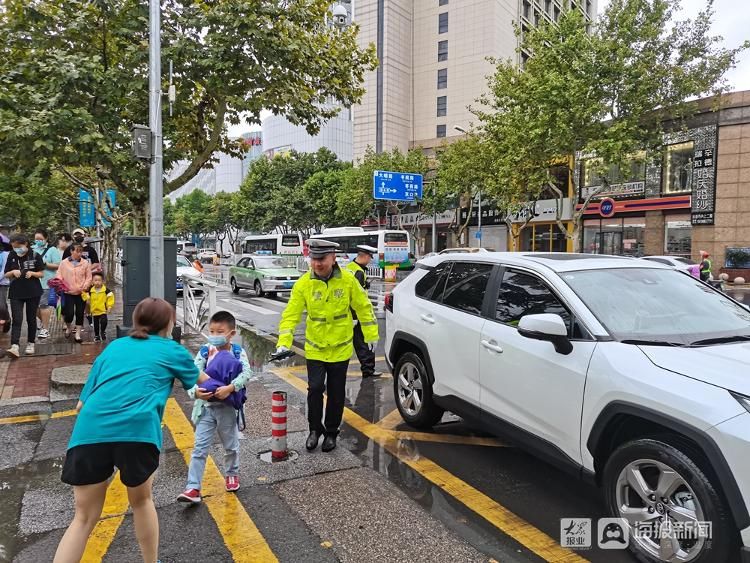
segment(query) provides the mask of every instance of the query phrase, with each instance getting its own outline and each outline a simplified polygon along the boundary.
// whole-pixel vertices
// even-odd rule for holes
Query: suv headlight
[[[729,392],[750,414],[750,397],[734,392]]]

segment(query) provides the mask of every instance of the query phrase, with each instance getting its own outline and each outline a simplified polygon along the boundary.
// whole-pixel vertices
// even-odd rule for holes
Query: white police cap
[[[368,255],[373,256],[378,252],[377,248],[367,245],[358,245],[356,248],[358,252],[370,254]]]
[[[309,239],[306,243],[310,252],[310,256],[314,258],[320,258],[328,254],[335,253],[339,247],[338,243],[333,242],[322,239]]]

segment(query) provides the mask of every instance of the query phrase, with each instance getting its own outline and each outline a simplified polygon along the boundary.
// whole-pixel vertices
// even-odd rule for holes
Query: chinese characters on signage
[[[612,185],[598,193],[594,197],[594,199],[608,198],[619,198],[642,197],[645,192],[645,180]],[[581,188],[581,196],[584,200],[597,190],[602,186],[590,186]]]
[[[693,192],[691,221],[693,225],[714,225],[715,198],[715,155],[713,149],[700,149],[694,151],[693,165],[694,187]]]
[[[482,207],[482,225],[500,225],[505,224],[505,219],[504,215],[500,210],[492,208],[488,208]],[[470,226],[478,226],[478,208],[474,207],[471,212],[471,217],[468,224]],[[468,215],[468,209],[461,209],[461,224],[466,223]]]

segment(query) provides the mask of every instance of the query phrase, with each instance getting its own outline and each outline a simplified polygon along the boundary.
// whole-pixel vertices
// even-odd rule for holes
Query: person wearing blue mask
[[[4,270],[4,277],[10,280],[9,295],[12,316],[11,341],[11,346],[6,352],[17,359],[20,355],[19,345],[23,322],[24,308],[26,312],[26,320],[28,329],[25,355],[33,355],[35,351],[35,344],[37,328],[36,315],[39,302],[42,292],[42,286],[40,280],[43,276],[44,268],[44,261],[31,248],[29,239],[25,235],[17,234],[12,237],[10,241],[13,250],[7,258]]]
[[[247,355],[240,345],[230,342],[237,332],[235,316],[226,311],[219,311],[212,316],[209,322],[209,335],[207,344],[203,346],[195,357],[195,364],[202,372],[210,370],[214,361],[221,363],[227,374],[216,374],[218,379],[232,382],[216,388],[211,393],[203,386],[197,385],[187,392],[192,398],[196,399],[191,419],[195,424],[195,443],[189,467],[186,490],[178,496],[177,501],[192,504],[196,504],[202,502],[201,485],[209,450],[217,431],[225,450],[224,463],[226,491],[233,492],[239,490],[239,419],[236,407],[226,400],[233,394],[240,393],[253,375]],[[226,357],[229,353],[234,357],[228,362]],[[240,363],[235,368],[231,363]]]
[[[49,329],[52,309],[49,305],[49,289],[48,282],[55,276],[60,263],[62,259],[62,252],[55,246],[49,244],[49,236],[46,230],[40,228],[35,231],[33,247],[35,253],[41,257],[45,265],[43,276],[41,280],[43,292],[39,304],[37,315],[41,325],[39,328],[38,338],[43,339],[50,337]]]

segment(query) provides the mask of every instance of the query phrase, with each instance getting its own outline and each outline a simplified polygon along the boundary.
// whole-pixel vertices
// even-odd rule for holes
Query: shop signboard
[[[693,166],[693,171],[694,185],[693,192],[691,221],[693,225],[714,225],[715,216],[714,218],[716,192],[715,187],[715,155],[713,149],[699,149],[694,151]]]
[[[482,226],[505,225],[505,215],[498,209],[483,204],[482,209]],[[478,226],[479,211],[478,206],[474,206],[471,211],[471,218],[469,219],[468,226]],[[465,208],[461,209],[460,222],[461,225],[466,224],[468,216],[469,210]]]
[[[540,222],[548,222],[557,220],[557,212],[560,199],[550,199],[548,200],[540,200],[533,204],[528,204],[520,211],[511,216],[513,223],[522,223],[529,222],[533,223]],[[562,212],[559,219],[563,221],[568,221],[572,219],[572,209],[573,207],[571,199],[565,198],[562,202]],[[529,214],[533,215],[529,220]]]
[[[612,185],[596,194],[593,199],[596,200],[606,198],[618,199],[643,197],[645,193],[645,181],[638,181]],[[581,196],[584,200],[597,190],[601,189],[601,186],[590,186],[581,188]]]
[[[403,213],[400,215],[400,222],[401,228],[408,228],[413,226],[418,223],[421,226],[431,226],[433,222],[433,216],[420,213]],[[437,214],[435,222],[439,225],[444,225],[452,223],[455,218],[455,211],[453,210],[448,211]],[[399,219],[394,215],[390,216],[392,227],[396,228],[399,222]]]

